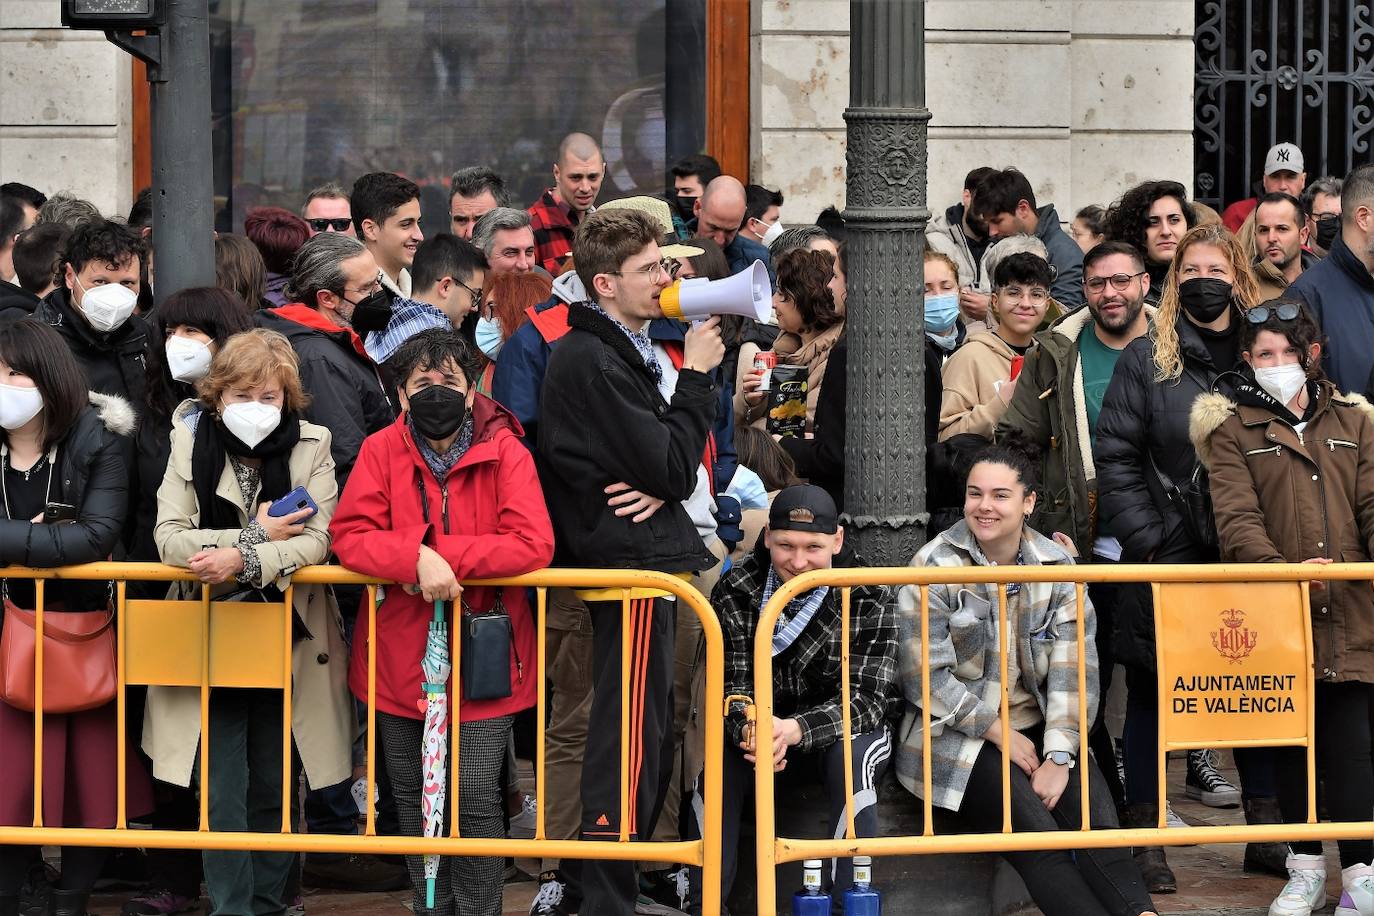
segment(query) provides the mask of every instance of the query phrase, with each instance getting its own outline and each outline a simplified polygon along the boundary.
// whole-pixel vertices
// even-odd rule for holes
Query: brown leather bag
[[[103,706],[114,699],[117,685],[114,616],[113,610],[101,612],[44,611],[44,653],[43,712],[57,714],[78,712]],[[0,635],[0,700],[12,707],[31,712],[35,710],[35,611],[19,609],[7,597],[4,601],[4,620]]]

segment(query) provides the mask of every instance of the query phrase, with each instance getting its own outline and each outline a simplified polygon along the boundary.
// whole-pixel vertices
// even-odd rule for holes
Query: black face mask
[[[454,434],[463,423],[467,412],[466,395],[446,386],[434,385],[409,396],[409,413],[417,431],[427,439],[442,440]]]
[[[387,326],[392,312],[392,293],[383,287],[356,303],[350,321],[351,327],[360,335],[383,331]]]
[[[1220,317],[1230,305],[1232,300],[1232,285],[1226,281],[1214,278],[1192,278],[1180,284],[1178,290],[1180,305],[1189,316],[1199,323],[1208,324]]]
[[[679,215],[684,222],[689,222],[695,218],[694,207],[697,198],[678,195],[675,198],[675,205]]]
[[[1329,251],[1333,244],[1340,230],[1340,217],[1335,215],[1322,216],[1316,220],[1315,245],[1325,251]]]

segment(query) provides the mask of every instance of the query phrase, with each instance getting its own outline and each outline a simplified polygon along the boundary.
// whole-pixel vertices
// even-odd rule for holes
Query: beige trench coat
[[[310,636],[297,639],[293,647],[293,735],[310,786],[315,789],[337,784],[352,776],[351,747],[357,724],[346,682],[348,653],[336,602],[326,586],[312,585],[294,589],[293,606]],[[330,454],[330,432],[323,427],[301,422],[300,440],[289,459],[292,480],[303,480],[320,511],[307,521],[304,534],[256,547],[264,580],[284,589],[297,568],[326,562],[329,552],[328,526],[337,502],[335,466]],[[158,515],[154,536],[163,563],[186,567],[188,559],[206,545],[234,546],[240,529],[210,530],[196,528],[200,516],[191,473],[194,427],[198,418],[194,401],[182,403],[174,414],[171,455],[158,496]],[[197,767],[200,732],[199,688],[149,687],[142,746],[153,762],[155,778],[188,787]],[[215,492],[238,507],[240,523],[246,527],[253,514],[245,505],[231,465],[227,462]],[[199,586],[193,583],[174,583],[169,598],[198,597]],[[234,591],[241,586],[231,582],[214,588],[219,593]]]

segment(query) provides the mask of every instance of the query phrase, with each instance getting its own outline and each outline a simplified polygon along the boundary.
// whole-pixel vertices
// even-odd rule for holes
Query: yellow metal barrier
[[[620,778],[622,803],[621,832],[616,843],[548,839],[545,834],[545,804],[540,803],[533,840],[462,838],[458,826],[458,727],[452,726],[449,837],[377,836],[373,806],[368,806],[363,834],[353,836],[292,833],[289,823],[291,776],[291,689],[283,689],[283,811],[281,833],[217,832],[209,830],[208,791],[200,791],[200,827],[195,831],[129,829],[126,814],[126,687],[128,683],[200,688],[200,782],[205,787],[210,766],[209,701],[211,686],[289,687],[292,682],[292,589],[301,584],[363,585],[367,587],[368,687],[366,790],[371,798],[376,776],[376,676],[377,586],[390,584],[334,566],[305,567],[293,573],[282,604],[213,603],[208,585],[194,601],[128,601],[125,593],[128,581],[197,582],[187,569],[157,564],[105,562],[53,569],[0,567],[0,579],[35,579],[36,678],[34,819],[31,827],[0,827],[0,844],[60,845],[464,856],[505,856],[676,862],[702,866],[705,916],[717,916],[721,876],[720,803],[724,731],[715,723],[705,729],[704,793],[707,800],[703,841],[628,842],[628,703],[622,704]],[[117,819],[113,829],[51,827],[43,825],[42,780],[44,582],[52,579],[116,581],[118,769]],[[706,708],[723,709],[723,643],[718,619],[704,596],[682,579],[665,573],[631,570],[549,569],[517,577],[463,582],[463,586],[516,586],[536,589],[538,647],[536,791],[545,799],[546,643],[547,588],[620,590],[625,634],[633,632],[629,623],[631,590],[647,588],[672,595],[699,617],[706,649]],[[452,661],[455,681],[460,667],[460,627],[453,626]],[[459,721],[460,696],[453,696],[451,721]],[[140,643],[160,650],[140,656]],[[624,655],[628,657],[630,639],[624,638]]]
[[[754,704],[746,713],[755,722],[755,747],[771,747],[773,726],[772,637],[779,614],[796,596],[823,585],[842,589],[842,706],[844,743],[851,743],[849,687],[850,594],[854,586],[914,586],[919,588],[921,648],[921,729],[924,761],[931,758],[930,625],[929,585],[990,583],[998,585],[998,636],[1002,689],[1000,719],[1004,747],[1009,745],[1010,728],[1007,683],[1007,584],[1035,582],[1074,583],[1077,608],[1077,645],[1084,645],[1086,583],[1150,583],[1155,593],[1156,634],[1169,634],[1165,603],[1175,599],[1160,588],[1179,583],[1291,583],[1301,600],[1302,621],[1297,624],[1306,689],[1294,692],[1294,713],[1305,724],[1300,733],[1264,734],[1258,737],[1172,737],[1164,702],[1171,655],[1162,651],[1159,669],[1160,705],[1159,825],[1154,828],[1089,830],[1088,766],[1077,767],[1081,798],[1080,829],[1033,833],[1012,833],[1009,754],[1002,757],[1003,821],[1001,833],[964,833],[938,836],[934,833],[930,766],[923,766],[923,835],[856,838],[852,805],[848,805],[845,837],[807,840],[776,835],[774,780],[770,754],[759,754],[754,768],[757,849],[757,895],[760,916],[775,913],[777,864],[812,858],[962,853],[1224,843],[1311,841],[1367,837],[1374,833],[1374,822],[1316,823],[1310,618],[1307,613],[1308,581],[1374,580],[1374,564],[1215,564],[1207,565],[1018,566],[1014,567],[901,567],[816,570],[793,578],[779,587],[761,613],[754,646]],[[1165,830],[1165,753],[1172,748],[1286,745],[1307,748],[1308,823],[1193,827]],[[1085,654],[1078,651],[1079,761],[1089,760]],[[852,755],[843,753],[846,793],[853,799]]]

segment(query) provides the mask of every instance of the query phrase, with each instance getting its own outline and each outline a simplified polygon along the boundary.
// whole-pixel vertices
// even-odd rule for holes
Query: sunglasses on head
[[[1293,303],[1282,303],[1275,307],[1259,306],[1252,308],[1246,312],[1246,320],[1251,324],[1259,325],[1264,323],[1272,317],[1282,321],[1293,321],[1299,316],[1299,306]]]
[[[347,232],[352,225],[351,218],[312,218],[307,221],[313,230],[318,233],[324,232],[332,228],[335,232]]]

